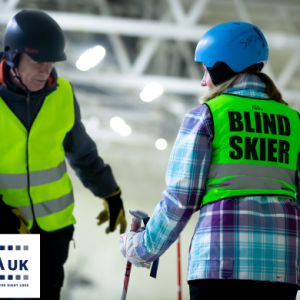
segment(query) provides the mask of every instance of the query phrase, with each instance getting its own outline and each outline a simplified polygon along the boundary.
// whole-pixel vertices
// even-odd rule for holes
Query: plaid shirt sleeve
[[[164,253],[178,237],[190,219],[193,213],[200,209],[200,205],[205,192],[205,186],[209,170],[212,149],[213,127],[212,117],[208,108],[206,105],[200,105],[185,116],[170,156],[166,177],[166,182],[167,188],[163,193],[163,198],[157,205],[144,231],[138,235],[136,250],[137,255],[144,261],[154,261]]]

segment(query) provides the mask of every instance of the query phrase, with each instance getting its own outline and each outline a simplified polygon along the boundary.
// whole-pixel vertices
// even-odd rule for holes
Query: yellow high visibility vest
[[[0,97],[0,138],[1,142],[0,151],[0,192],[3,196],[3,202],[19,209],[25,214],[29,222],[29,230],[32,226],[34,217],[39,227],[48,232],[63,228],[76,222],[72,212],[74,207],[74,199],[71,181],[67,174],[63,144],[64,138],[74,125],[75,120],[74,101],[72,87],[66,79],[58,78],[58,89],[47,96],[29,132],[21,122]]]

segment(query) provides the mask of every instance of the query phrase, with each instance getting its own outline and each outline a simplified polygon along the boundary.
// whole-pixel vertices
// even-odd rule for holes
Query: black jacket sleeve
[[[109,165],[105,164],[103,160],[98,155],[96,145],[87,133],[84,126],[81,121],[81,117],[79,105],[74,94],[75,118],[75,122],[73,127],[67,134],[63,143],[67,160],[85,187],[89,189],[94,195],[103,198],[113,193],[117,188],[117,184],[115,180],[111,169]]]

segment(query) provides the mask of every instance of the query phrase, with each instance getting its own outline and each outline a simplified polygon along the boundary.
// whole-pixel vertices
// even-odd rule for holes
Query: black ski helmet
[[[25,53],[31,57],[34,61],[41,62],[57,62],[66,60],[66,54],[64,53],[65,41],[62,30],[55,20],[51,18],[48,14],[38,10],[22,10],[11,19],[6,27],[4,39],[4,50],[7,64],[12,67],[17,67],[18,65],[20,54]]]

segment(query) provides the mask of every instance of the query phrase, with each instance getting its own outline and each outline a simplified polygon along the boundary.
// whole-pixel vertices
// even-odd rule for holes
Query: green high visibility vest
[[[213,118],[214,136],[212,143],[212,155],[210,169],[206,186],[206,193],[203,199],[202,205],[230,197],[262,195],[270,195],[295,199],[297,159],[300,152],[300,120],[297,112],[285,105],[272,100],[253,99],[224,94],[211,100],[206,103],[210,109]]]
[[[0,134],[1,138],[0,155],[0,192],[3,196],[4,202],[21,210],[29,220],[29,230],[32,226],[34,217],[40,228],[46,231],[54,231],[75,223],[75,219],[72,213],[74,206],[72,184],[67,174],[63,141],[66,135],[74,125],[75,117],[73,92],[70,84],[66,79],[58,78],[58,88],[45,98],[44,102],[29,132],[0,97]]]

